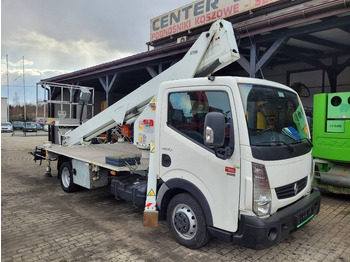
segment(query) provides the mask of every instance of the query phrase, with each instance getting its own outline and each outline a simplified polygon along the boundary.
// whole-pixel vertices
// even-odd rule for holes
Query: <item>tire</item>
[[[72,166],[70,162],[64,162],[60,167],[59,171],[59,175],[61,186],[64,191],[68,193],[70,193],[74,192],[78,190],[79,186],[73,183],[73,177]]]
[[[174,237],[178,243],[186,247],[193,249],[197,249],[205,245],[208,241],[210,236],[208,231],[206,222],[205,217],[203,211],[201,207],[191,194],[183,193],[173,197],[169,203],[167,210],[167,214],[168,226]]]

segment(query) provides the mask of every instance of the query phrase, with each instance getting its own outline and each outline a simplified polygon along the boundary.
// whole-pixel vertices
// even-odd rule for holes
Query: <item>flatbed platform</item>
[[[64,146],[55,144],[49,145],[43,145],[42,148],[50,153],[67,156],[67,157],[78,160],[88,163],[96,165],[110,170],[120,171],[141,170],[148,170],[149,160],[148,158],[141,158],[142,154],[142,150],[137,148],[135,145],[125,142],[121,143],[107,144],[76,145],[72,146]],[[128,157],[132,158],[136,155],[140,156],[141,160],[140,164],[120,166],[109,164],[106,163],[106,157],[119,157],[124,158]]]

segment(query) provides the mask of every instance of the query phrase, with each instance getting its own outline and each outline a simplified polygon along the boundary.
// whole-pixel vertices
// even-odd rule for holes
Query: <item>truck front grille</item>
[[[293,183],[281,187],[275,188],[275,189],[278,199],[283,199],[295,196],[305,188],[307,183],[307,177]]]

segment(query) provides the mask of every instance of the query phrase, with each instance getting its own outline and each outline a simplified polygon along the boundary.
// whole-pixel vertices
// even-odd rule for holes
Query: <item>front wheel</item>
[[[59,172],[59,176],[62,189],[66,192],[69,193],[77,191],[79,187],[75,184],[73,182],[73,175],[72,166],[70,162],[64,162],[60,167]]]
[[[203,246],[208,242],[209,238],[209,232],[208,232],[204,214],[201,207],[192,195],[185,193],[174,196],[171,200],[168,206],[167,213],[168,226],[177,242],[184,246],[194,249],[199,248]]]

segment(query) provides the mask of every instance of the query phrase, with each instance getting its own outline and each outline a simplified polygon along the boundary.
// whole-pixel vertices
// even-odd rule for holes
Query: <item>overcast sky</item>
[[[146,42],[150,41],[150,19],[192,2],[191,0],[117,0],[1,0],[1,97],[7,97],[6,54],[8,55],[9,88],[10,92],[9,100],[11,104],[16,93],[23,102],[23,55],[24,57],[24,75],[26,90],[26,101],[34,103],[35,99],[35,84],[42,79],[81,69],[142,52],[147,50]]]

